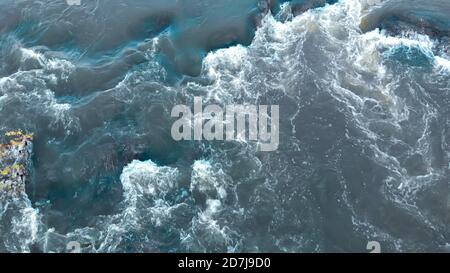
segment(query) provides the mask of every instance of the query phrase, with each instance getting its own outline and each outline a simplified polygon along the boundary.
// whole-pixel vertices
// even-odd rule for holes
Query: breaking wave
[[[29,197],[0,203],[0,250],[16,252],[42,251],[55,252],[66,251],[68,241],[78,241],[86,252],[243,252],[309,252],[364,251],[367,241],[380,241],[384,251],[448,251],[450,236],[448,212],[450,205],[450,53],[448,16],[442,16],[450,7],[446,1],[415,1],[411,5],[404,0],[342,0],[319,7],[299,4],[295,1],[255,7],[253,1],[243,1],[240,10],[245,10],[233,24],[221,17],[202,34],[179,26],[171,3],[156,5],[168,14],[154,25],[150,7],[140,2],[126,10],[133,19],[130,26],[145,31],[152,38],[142,38],[139,33],[129,33],[114,15],[102,22],[94,22],[92,13],[106,14],[115,7],[100,1],[66,9],[68,18],[60,29],[82,29],[91,24],[105,33],[95,44],[88,36],[60,37],[60,31],[48,29],[38,38],[39,29],[21,29],[13,35],[1,27],[0,58],[0,129],[22,127],[36,134],[33,184],[26,190]],[[277,152],[260,153],[253,142],[174,142],[170,136],[170,109],[177,104],[192,104],[194,96],[202,96],[205,102],[223,104],[280,104],[280,146]],[[196,14],[196,5],[189,15],[210,22],[211,14]],[[108,23],[119,26],[118,37],[109,37]],[[82,13],[89,20],[71,25]],[[219,30],[223,31],[211,41],[206,36]],[[428,9],[436,17],[417,12]],[[7,25],[12,29],[18,23],[11,19]]]

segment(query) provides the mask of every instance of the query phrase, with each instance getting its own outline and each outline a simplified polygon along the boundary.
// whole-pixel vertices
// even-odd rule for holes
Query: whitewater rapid
[[[266,10],[250,43],[202,52],[194,59],[199,75],[191,71],[180,76],[166,62],[167,46],[174,33],[165,30],[153,38],[141,41],[131,50],[119,51],[117,57],[95,65],[77,62],[75,50],[67,52],[24,46],[12,36],[1,39],[2,63],[8,58],[14,59],[13,66],[0,69],[0,112],[2,129],[22,125],[42,136],[34,152],[37,161],[35,183],[21,200],[2,200],[0,204],[0,251],[24,252],[35,251],[55,252],[66,251],[67,242],[78,241],[85,252],[176,252],[181,251],[204,252],[304,252],[365,251],[367,241],[380,241],[384,251],[448,251],[449,238],[450,180],[450,57],[448,40],[410,26],[400,31],[382,27],[384,1],[360,0],[342,0],[336,3],[298,13],[288,1],[274,14]],[[170,108],[180,103],[191,105],[194,96],[202,96],[204,102],[224,105],[236,103],[280,105],[280,148],[275,153],[257,152],[257,143],[250,141],[177,143],[170,139]],[[403,2],[395,6],[402,12]],[[408,17],[408,24],[416,22]]]

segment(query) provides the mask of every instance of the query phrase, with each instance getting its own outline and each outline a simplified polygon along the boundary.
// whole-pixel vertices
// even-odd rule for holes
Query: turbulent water
[[[332,1],[310,0],[283,1],[261,0],[82,0],[80,5],[69,5],[63,0],[0,0],[0,132],[17,129],[35,133],[32,180],[27,186],[27,197],[0,200],[0,252],[64,252],[69,241],[78,241],[85,252],[366,252],[367,241],[379,241],[383,252],[450,252],[450,0],[346,0]],[[280,146],[275,152],[258,152],[257,143],[250,141],[174,141],[170,135],[172,106],[179,104],[192,105],[194,96],[202,96],[204,103],[229,104],[267,104],[280,106]]]

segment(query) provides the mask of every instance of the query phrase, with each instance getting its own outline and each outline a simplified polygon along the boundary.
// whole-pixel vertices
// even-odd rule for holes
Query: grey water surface
[[[0,0],[0,133],[18,129],[34,133],[32,181],[27,185],[27,197],[0,200],[0,252],[65,252],[68,241],[79,241],[83,252],[367,252],[368,241],[379,241],[382,252],[448,252],[450,246],[450,0],[292,0],[81,0],[80,5],[69,5],[63,0]],[[280,145],[276,152],[260,152],[255,141],[174,141],[171,135],[171,109],[178,104],[192,105],[195,96],[203,97],[204,104],[264,104],[280,106]]]

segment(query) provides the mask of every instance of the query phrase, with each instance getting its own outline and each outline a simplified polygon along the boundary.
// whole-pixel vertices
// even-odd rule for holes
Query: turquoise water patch
[[[413,47],[402,45],[401,46],[397,46],[390,49],[384,52],[383,55],[385,59],[392,60],[407,65],[417,67],[426,67],[428,68],[433,66],[434,60],[434,56],[432,52],[428,52],[421,48],[417,47]]]

